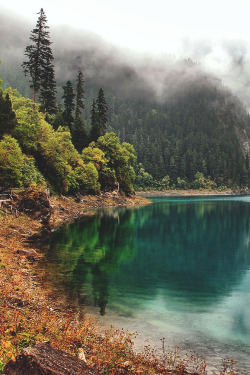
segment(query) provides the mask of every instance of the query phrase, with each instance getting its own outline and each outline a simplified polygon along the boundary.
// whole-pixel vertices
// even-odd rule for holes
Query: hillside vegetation
[[[118,55],[106,51],[107,47],[100,44],[94,51],[88,46],[75,48],[73,43],[67,42],[70,53],[66,53],[55,45],[56,54],[54,60],[45,12],[41,8],[36,26],[31,33],[29,45],[25,47],[26,42],[21,35],[23,43],[23,64],[18,55],[12,55],[6,49],[7,61],[3,63],[3,76],[6,83],[0,99],[0,186],[26,186],[31,183],[49,186],[52,191],[68,194],[83,192],[95,193],[101,190],[118,190],[132,194],[134,182],[136,188],[173,189],[205,189],[245,188],[249,186],[250,120],[247,111],[236,97],[215,77],[203,72],[200,67],[189,59],[154,63],[150,61],[146,64],[124,61]],[[21,94],[8,87],[10,85],[20,90]],[[22,95],[32,97],[33,101],[26,99]]]
[[[135,160],[134,150],[132,146],[126,143],[121,144],[116,134],[112,133],[107,133],[99,138],[97,142],[92,142],[80,154],[75,148],[71,140],[71,134],[68,127],[59,126],[56,131],[49,123],[44,120],[44,115],[39,112],[39,106],[30,100],[23,97],[15,90],[10,88],[0,92],[0,187],[26,187],[33,183],[44,188],[47,184],[53,192],[66,194],[81,193],[96,193],[101,189],[119,189],[127,194],[133,192],[134,171],[132,165]]]

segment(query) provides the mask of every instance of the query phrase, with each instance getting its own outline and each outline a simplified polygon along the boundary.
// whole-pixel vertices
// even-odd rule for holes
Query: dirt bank
[[[136,193],[138,197],[148,197],[146,198],[155,197],[162,197],[183,196],[217,196],[217,195],[221,196],[226,195],[224,196],[231,195],[239,195],[243,193],[244,192],[235,192],[231,190],[220,191],[216,190],[194,190],[190,189],[188,190],[176,190],[156,191],[151,190],[147,191],[139,191]],[[249,194],[249,192],[245,192],[245,194]]]
[[[52,229],[56,228],[65,222],[73,221],[80,217],[90,209],[110,207],[120,207],[149,204],[150,202],[145,198],[137,195],[129,196],[119,195],[111,193],[102,193],[104,194],[96,195],[78,196],[77,198],[67,197],[51,197],[50,202],[52,209],[52,214],[50,220],[50,224]]]

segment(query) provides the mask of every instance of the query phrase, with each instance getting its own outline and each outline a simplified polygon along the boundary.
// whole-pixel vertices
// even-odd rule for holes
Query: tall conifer
[[[107,125],[106,125],[108,120],[107,113],[108,109],[107,108],[106,100],[104,94],[104,92],[102,88],[100,88],[98,94],[96,102],[97,108],[97,114],[100,131],[100,135],[104,135],[107,129]]]
[[[94,99],[92,104],[91,111],[91,121],[90,138],[91,143],[92,141],[96,142],[100,135],[100,130],[99,126],[97,110],[96,106],[96,102]]]
[[[106,123],[108,122],[107,111],[108,111],[103,89],[101,88],[98,93],[97,99],[93,101],[91,112],[91,123],[90,140],[95,142],[98,138],[106,133],[107,127]]]
[[[84,78],[83,72],[80,70],[79,69],[76,83],[77,83],[76,90],[76,104],[75,115],[75,119],[76,119],[81,116],[83,110],[85,106],[83,101],[84,99],[84,93],[85,93],[83,88]]]
[[[56,101],[56,85],[55,78],[54,67],[51,61],[52,61],[48,55],[47,64],[44,68],[44,70],[42,76],[40,93],[39,100],[40,98],[41,107],[42,111],[46,112],[49,114],[56,114],[57,110]]]
[[[36,27],[32,30],[30,38],[32,44],[28,45],[25,50],[25,55],[29,59],[22,64],[24,69],[25,75],[29,74],[31,83],[30,87],[33,88],[33,102],[35,102],[37,93],[41,88],[41,94],[43,109],[51,112],[52,106],[53,108],[52,113],[55,108],[54,101],[55,103],[55,90],[54,67],[52,63],[53,59],[52,51],[50,47],[51,43],[47,23],[47,19],[43,9],[41,8],[37,22]],[[52,105],[47,106],[50,99],[52,98]],[[50,94],[47,93],[51,90]]]
[[[72,125],[74,121],[73,115],[73,111],[75,107],[74,100],[75,96],[73,88],[71,81],[67,81],[65,86],[63,86],[64,94],[62,97],[64,100],[64,106],[63,117],[65,125],[67,125],[70,129],[71,132],[72,130]]]

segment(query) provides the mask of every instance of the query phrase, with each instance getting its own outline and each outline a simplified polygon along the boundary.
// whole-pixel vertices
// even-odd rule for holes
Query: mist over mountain
[[[165,101],[167,97],[186,86],[189,81],[197,78],[218,81],[218,80],[202,72],[200,66],[191,62],[191,60],[179,60],[173,57],[166,56],[163,60],[151,57],[140,57],[119,49],[106,42],[100,37],[92,33],[87,33],[83,34],[76,30],[67,26],[56,26],[51,31],[51,36],[56,78],[58,85],[62,85],[68,80],[75,80],[76,74],[78,69],[82,69],[84,73],[87,85],[102,87],[115,92],[123,97],[137,97],[152,100]],[[17,68],[17,63],[21,64],[25,60],[24,51],[29,42],[30,31],[34,26],[22,22],[12,18],[0,17],[0,32],[4,37],[1,48],[2,70],[7,72],[14,63]]]
[[[248,108],[250,101],[250,47],[243,41],[224,41],[220,43],[208,40],[193,41],[187,38],[182,40],[182,48],[177,57],[169,55],[160,56],[152,55],[143,56],[134,52],[123,49],[110,44],[94,33],[76,29],[65,25],[59,26],[50,26],[48,19],[53,52],[56,77],[58,85],[62,85],[68,80],[75,80],[77,69],[83,69],[86,85],[101,87],[115,92],[123,97],[136,97],[164,102],[174,94],[180,92],[188,86],[190,81],[198,81],[202,84],[208,81],[214,85],[229,87],[242,101],[244,105]],[[0,32],[2,36],[0,55],[2,62],[0,69],[7,75],[11,64],[23,63],[25,48],[29,43],[30,32],[36,24],[3,11],[0,16]]]
[[[211,186],[246,186],[249,180],[250,124],[248,109],[250,101],[250,83],[249,48],[243,41],[225,42],[216,45],[211,41],[200,41],[183,40],[183,56],[145,56],[110,44],[94,33],[84,32],[65,25],[50,27],[50,37],[54,58],[55,74],[59,92],[58,99],[62,97],[61,87],[70,79],[74,84],[79,69],[84,72],[85,110],[84,116],[87,128],[91,129],[90,112],[92,101],[101,86],[105,91],[109,110],[108,115],[108,131],[115,131],[123,142],[128,142],[134,145],[137,155],[137,159],[150,174],[151,182],[168,181],[169,186],[182,188],[191,187],[200,172]],[[0,74],[6,86],[11,85],[27,97],[28,80],[22,72],[21,64],[25,60],[24,53],[25,48],[30,42],[29,37],[34,25],[2,13],[0,17],[0,32],[4,37],[2,42]],[[139,166],[137,171],[144,181],[149,178]],[[221,59],[215,57],[218,52]]]

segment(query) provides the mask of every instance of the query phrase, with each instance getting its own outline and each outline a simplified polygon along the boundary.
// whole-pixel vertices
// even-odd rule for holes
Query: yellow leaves
[[[5,349],[9,349],[12,345],[11,341],[6,341],[2,343],[3,348]]]

